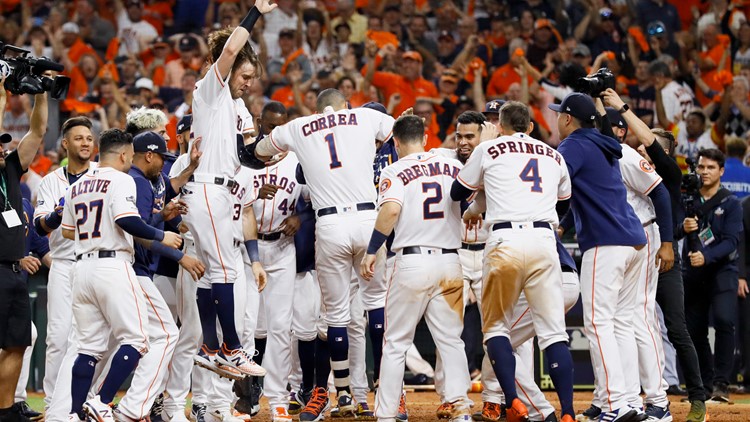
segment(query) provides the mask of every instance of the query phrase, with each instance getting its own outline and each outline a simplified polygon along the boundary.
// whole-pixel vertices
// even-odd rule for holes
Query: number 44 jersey
[[[382,170],[379,189],[379,205],[394,201],[401,206],[401,211],[394,230],[395,234],[392,250],[397,252],[407,246],[420,246],[434,248],[455,249],[460,248],[462,231],[460,202],[453,201],[450,197],[451,187],[462,166],[458,160],[436,155],[431,152],[412,153]]]
[[[280,231],[285,220],[295,213],[295,207],[298,200],[303,200],[300,195],[306,195],[306,189],[304,185],[300,185],[296,180],[296,169],[299,162],[296,155],[290,152],[280,162],[261,170],[249,170],[252,174],[251,202],[258,225],[258,232],[266,234]],[[258,197],[261,187],[266,184],[275,185],[278,189],[272,199],[262,199]]]
[[[66,192],[62,224],[63,229],[75,230],[75,254],[79,255],[102,250],[120,251],[133,254],[133,237],[116,224],[117,219],[133,216],[140,217],[136,204],[136,186],[132,176],[110,167],[100,167],[86,174],[73,184]]]

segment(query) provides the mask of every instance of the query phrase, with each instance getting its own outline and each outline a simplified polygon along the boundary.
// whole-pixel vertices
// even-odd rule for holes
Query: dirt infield
[[[710,422],[740,422],[750,421],[750,395],[732,395],[732,399],[735,404],[707,404]],[[439,403],[437,396],[434,392],[407,392],[407,404],[409,415],[409,421],[419,422],[424,421],[436,421],[435,411]],[[681,397],[671,396],[671,408],[674,422],[684,422],[689,409],[689,403],[680,402]],[[592,396],[591,392],[577,392],[575,396],[575,408],[578,413],[589,407]],[[263,411],[252,419],[255,421],[270,422],[267,404],[264,398]],[[470,398],[475,401],[474,410],[481,410],[481,399],[480,394],[470,394]],[[554,393],[546,393],[548,399],[559,409]],[[373,395],[370,393],[369,404],[373,405]],[[339,419],[333,419],[327,416],[326,420],[348,420],[343,418]]]

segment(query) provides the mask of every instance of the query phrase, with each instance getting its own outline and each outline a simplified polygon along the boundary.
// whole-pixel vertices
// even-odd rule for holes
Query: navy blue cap
[[[504,100],[497,99],[487,102],[484,108],[483,113],[497,113],[499,114],[501,106],[505,104]]]
[[[12,141],[12,136],[8,133],[4,133],[0,135],[0,143],[8,143]]]
[[[618,128],[627,130],[628,126],[625,120],[617,110],[611,107],[605,107],[606,113],[607,111],[607,116],[612,126],[617,126]]]
[[[385,106],[380,103],[376,102],[369,102],[364,104],[360,107],[365,108],[367,108],[375,110],[387,115],[387,110]]]
[[[569,114],[578,119],[584,121],[593,121],[596,119],[597,113],[592,97],[582,93],[574,92],[567,95],[563,100],[561,104],[552,104],[548,106],[552,111]]]
[[[138,153],[153,152],[165,157],[174,158],[174,155],[168,152],[166,141],[162,136],[152,131],[147,131],[135,136],[133,140],[134,152]]]
[[[185,132],[190,130],[192,125],[192,115],[190,114],[185,114],[180,120],[177,125],[177,134],[181,134]]]

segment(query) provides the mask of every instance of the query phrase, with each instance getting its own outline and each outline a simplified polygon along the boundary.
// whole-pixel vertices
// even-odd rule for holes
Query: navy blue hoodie
[[[614,139],[602,134],[596,129],[580,128],[569,135],[558,147],[566,162],[572,182],[572,194],[571,203],[579,245],[582,252],[596,246],[634,246],[646,244],[645,234],[642,226],[634,211],[627,201],[626,189],[623,183],[618,159],[622,158],[622,146]]]

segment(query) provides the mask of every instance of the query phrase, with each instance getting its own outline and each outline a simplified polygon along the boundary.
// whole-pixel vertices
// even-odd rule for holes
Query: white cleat
[[[83,409],[89,418],[97,422],[114,422],[113,409],[107,404],[103,403],[98,395],[83,403]]]

